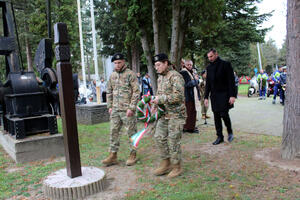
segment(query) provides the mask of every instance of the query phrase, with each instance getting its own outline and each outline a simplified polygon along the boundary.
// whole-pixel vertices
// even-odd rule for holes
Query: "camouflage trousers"
[[[166,119],[163,117],[158,120],[154,136],[156,141],[157,146],[160,152],[160,158],[163,159],[171,158],[172,165],[173,164],[178,164],[181,160],[181,139],[183,130],[183,126],[186,120],[177,118],[173,119]]]
[[[128,117],[126,115],[126,111],[112,111],[112,113],[110,117],[110,147],[109,151],[112,152],[118,152],[120,144],[120,134],[121,129],[123,126],[124,124],[125,131],[127,135],[129,138],[137,132],[136,125],[137,123],[135,114],[134,116]],[[130,140],[128,140],[129,144],[130,151],[135,151],[134,147],[131,144]]]
[[[208,107],[205,107],[204,102],[204,98],[201,98],[201,112],[202,114],[206,114],[208,109]]]

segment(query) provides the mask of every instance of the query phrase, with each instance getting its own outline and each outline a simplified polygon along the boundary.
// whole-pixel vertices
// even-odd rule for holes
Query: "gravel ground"
[[[266,98],[266,100],[260,100],[256,97],[249,97],[251,98],[239,96],[235,104],[233,109],[231,109],[229,113],[231,118],[233,130],[237,130],[249,133],[264,134],[268,135],[281,136],[283,129],[283,106],[279,102],[279,97],[277,99],[276,105],[272,104],[272,97]],[[208,113],[211,118],[207,120],[208,125],[214,126],[213,115],[211,111],[211,106]],[[198,125],[203,125],[204,121],[202,118],[198,123]],[[226,130],[227,129],[223,129],[225,137],[227,135]],[[200,114],[197,115],[200,116]]]

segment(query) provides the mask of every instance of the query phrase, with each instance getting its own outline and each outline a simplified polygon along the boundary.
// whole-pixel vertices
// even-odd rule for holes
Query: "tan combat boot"
[[[165,159],[161,161],[159,167],[154,171],[154,175],[158,176],[163,175],[167,173],[171,170],[171,165],[169,157],[168,159]]]
[[[103,164],[107,166],[114,165],[118,163],[117,158],[117,152],[110,152],[109,156],[105,159],[103,161],[102,159],[102,164]]]
[[[206,119],[209,119],[211,117],[207,115],[207,114],[205,115]]]
[[[179,176],[183,171],[181,167],[181,164],[179,163],[177,164],[176,164],[172,166],[172,170],[168,175],[167,177],[169,178],[173,178]]]
[[[126,164],[127,166],[131,166],[134,165],[137,161],[136,154],[135,150],[134,152],[131,152],[129,157],[127,161],[126,160]]]

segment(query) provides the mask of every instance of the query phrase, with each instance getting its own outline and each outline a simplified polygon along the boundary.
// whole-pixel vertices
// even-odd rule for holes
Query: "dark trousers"
[[[277,82],[274,86],[274,95],[273,99],[275,100],[277,95],[278,95],[278,91],[279,92],[280,100],[282,100],[283,95],[283,91],[281,85],[278,83]]]
[[[266,87],[262,86],[261,88],[260,86],[259,95],[261,97],[265,97],[266,89]]]
[[[195,130],[196,118],[197,112],[196,114],[195,103],[194,101],[187,101],[189,102],[185,102],[187,114],[186,122],[184,126],[184,129],[188,131],[193,131]]]
[[[106,92],[102,92],[102,102],[106,102]]]
[[[222,131],[222,120],[221,120],[222,118],[224,122],[226,127],[227,127],[227,131],[228,133],[232,133],[231,121],[229,115],[228,111],[224,111],[226,112],[214,112],[214,118],[215,126],[217,134],[217,136],[222,138],[224,137]]]

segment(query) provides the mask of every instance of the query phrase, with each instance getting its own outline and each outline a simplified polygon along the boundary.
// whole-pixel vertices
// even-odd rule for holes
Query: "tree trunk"
[[[178,63],[178,57],[179,37],[180,19],[180,0],[172,0],[172,28],[171,41],[170,60],[174,65],[175,63],[176,68],[179,69],[180,63]]]
[[[150,50],[149,41],[147,37],[147,35],[145,30],[142,26],[141,31],[141,41],[143,50],[146,57],[147,62],[147,66],[148,72],[149,73],[152,85],[152,87],[154,94],[156,94],[157,86],[157,76],[153,66],[152,59],[152,55]]]
[[[166,24],[165,20],[166,20],[164,16],[160,16],[160,18],[164,20],[161,24],[160,27],[160,33],[159,31],[160,39],[160,48],[161,52],[159,53],[165,53],[166,55],[168,51],[169,53],[169,45],[168,32],[168,28],[169,28]]]
[[[165,2],[161,0],[152,0],[152,10],[153,28],[154,44],[155,50],[155,54],[163,53],[167,53],[168,49],[168,37],[166,27],[167,29],[166,20],[165,18],[167,13],[165,13],[166,11],[165,7],[162,5],[167,2]]]
[[[176,68],[179,72],[181,66],[180,63],[183,56],[183,54],[185,34],[188,27],[187,9],[186,8],[182,8],[180,12],[180,23],[178,47],[178,56],[176,62],[177,63]]]
[[[152,11],[153,27],[154,43],[155,50],[155,54],[156,54],[160,53],[159,42],[159,25],[158,8],[158,0],[152,0]]]
[[[184,35],[184,31],[182,28],[179,33],[179,43],[178,52],[179,50],[178,55],[178,57],[179,61],[175,61],[180,63],[181,59],[183,56],[183,49],[185,48],[183,48],[185,33]],[[181,65],[179,64],[180,65],[176,65],[176,69],[179,70],[180,70]]]
[[[131,70],[132,68],[132,59],[131,50],[132,46],[128,46],[127,51],[127,58],[128,66]]]
[[[132,70],[137,73],[138,72],[140,72],[140,58],[139,45],[138,47],[137,42],[135,42],[132,47],[131,50]]]
[[[300,156],[300,86],[299,88],[300,82],[299,76],[300,72],[300,23],[300,0],[288,0],[287,7],[287,78],[286,99],[284,108],[283,131],[281,153],[282,158],[289,159],[293,159]]]

